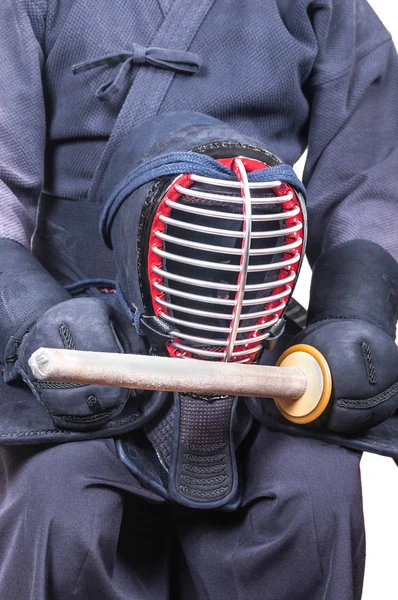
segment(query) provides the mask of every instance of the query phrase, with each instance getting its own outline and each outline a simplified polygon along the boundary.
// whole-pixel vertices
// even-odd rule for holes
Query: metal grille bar
[[[183,276],[165,271],[155,266],[151,268],[153,272],[159,275],[163,278],[178,282],[201,287],[212,288],[215,286],[214,281],[201,280]],[[248,292],[252,292],[273,289],[292,282],[296,279],[296,273],[292,273],[285,278],[274,281],[258,284],[249,284],[245,287]],[[237,285],[227,284],[221,282],[217,282],[217,290],[233,291],[237,291],[238,287]]]
[[[226,349],[225,362],[229,362],[233,355],[234,345],[238,334],[246,283],[249,270],[249,265],[251,241],[252,223],[252,214],[251,195],[246,170],[241,159],[237,158],[233,163],[242,186],[241,192],[244,202],[242,209],[243,215],[245,218],[243,229],[244,237],[242,241],[242,254],[240,262],[240,271],[238,277],[238,289],[235,301],[236,301],[233,311],[230,333],[228,337],[228,344]]]
[[[200,336],[195,336],[178,331],[172,331],[170,335],[174,335],[177,338],[189,341],[200,344],[206,346],[212,345],[215,346],[226,346],[226,338],[220,339],[208,338]],[[270,334],[269,331],[265,333],[257,336],[257,335],[250,340],[247,338],[235,341],[235,346],[244,345],[250,343],[259,342],[269,338]]]
[[[187,257],[182,257],[173,253],[167,252],[153,246],[152,251],[163,258],[166,258],[186,265],[197,266],[204,268],[229,271],[236,272],[240,272],[240,267],[235,265],[229,265],[222,263],[214,263],[210,261],[204,261]],[[269,264],[255,265],[248,265],[248,272],[253,272],[279,270],[294,264],[300,260],[300,256],[298,254],[289,259]]]
[[[154,287],[160,291],[165,293],[171,296],[175,296],[193,300],[197,302],[203,302],[213,304],[229,306],[234,306],[235,301],[233,300],[200,295],[177,290],[161,284],[154,282]],[[291,292],[291,287],[288,285],[286,290],[277,294],[270,296],[263,297],[250,300],[244,299],[243,306],[251,306],[259,304],[265,304],[269,302],[278,300],[285,297],[289,296]]]
[[[193,174],[190,177],[192,181],[202,183],[224,187],[236,188],[241,189],[241,184],[237,181],[230,181],[218,179],[210,178]],[[259,189],[268,189],[277,188],[281,186],[282,182],[278,180],[274,181],[268,182],[252,182],[249,184],[250,190]]]
[[[243,199],[236,196],[231,196],[206,192],[202,192],[193,188],[186,188],[180,185],[176,185],[175,189],[182,194],[186,196],[202,199],[241,204],[243,203]],[[290,193],[282,196],[277,196],[258,198],[252,198],[252,204],[268,204],[283,203],[292,200],[294,194]]]
[[[206,331],[210,331],[224,333],[230,334],[232,328],[209,325],[187,321],[173,317],[165,313],[161,312],[159,316],[170,322],[190,328],[197,329],[202,329]],[[278,318],[277,316],[276,318],[265,323],[256,324],[251,326],[242,327],[238,328],[237,333],[248,333],[253,331],[265,329],[270,327],[277,322]]]
[[[243,251],[240,249],[232,248],[209,244],[205,244],[188,240],[183,238],[178,238],[158,231],[155,232],[155,236],[164,241],[191,248],[206,251],[237,255],[242,255]],[[296,240],[287,245],[278,246],[278,252],[282,253],[285,252],[290,251],[298,247],[303,243],[300,237]],[[250,249],[250,255],[253,256],[270,255],[275,254],[275,248],[265,248],[263,249]]]
[[[221,313],[201,310],[174,304],[163,300],[159,297],[156,297],[156,301],[161,305],[176,311],[208,318],[224,319],[232,318],[232,313]],[[287,303],[283,302],[274,308],[251,313],[245,313],[241,314],[241,320],[254,318],[258,318],[272,314],[283,309]],[[234,302],[233,306],[235,306]]]
[[[168,199],[166,205],[177,210],[183,211],[199,215],[231,220],[239,220],[243,222],[244,218],[243,214],[218,211],[195,207],[178,203]],[[298,215],[300,211],[299,207],[295,207],[291,210],[280,213],[272,213],[265,215],[252,215],[252,221],[268,221],[281,220],[294,217]]]
[[[163,223],[184,229],[214,235],[219,235],[229,237],[243,237],[243,232],[242,232],[199,225],[182,221],[162,215],[159,218]],[[290,227],[276,230],[260,232],[252,232],[252,239],[261,239],[279,237],[295,233],[302,230],[302,223],[299,223]]]

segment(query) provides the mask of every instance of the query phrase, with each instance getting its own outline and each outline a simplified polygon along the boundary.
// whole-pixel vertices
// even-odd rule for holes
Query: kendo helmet
[[[182,358],[187,357],[207,360],[253,362],[258,360],[263,349],[281,334],[284,324],[283,316],[297,278],[305,248],[306,236],[306,217],[303,187],[290,166],[284,164],[274,154],[246,136],[235,131],[221,121],[199,113],[182,112],[153,117],[135,129],[119,146],[113,155],[105,174],[106,203],[101,224],[103,237],[115,254],[120,295],[137,329],[147,340],[152,352]]]

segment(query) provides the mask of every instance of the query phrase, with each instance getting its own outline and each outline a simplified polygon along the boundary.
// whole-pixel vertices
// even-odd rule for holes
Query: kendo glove
[[[357,240],[339,245],[323,254],[316,262],[313,270],[307,328],[294,339],[294,344],[308,344],[318,349],[327,360],[332,374],[332,397],[326,410],[319,419],[327,430],[344,434],[357,434],[384,421],[394,413],[398,404],[398,348],[395,343],[398,302],[398,264],[390,254],[378,245],[368,241]]]
[[[86,385],[36,381],[28,364],[31,354],[40,347],[64,348],[108,352],[123,352],[129,350],[127,339],[122,333],[116,312],[104,301],[94,298],[72,298],[62,285],[57,282],[25,248],[10,240],[0,239],[0,254],[3,258],[3,266],[0,278],[1,293],[0,310],[0,354],[3,358],[3,376],[7,383],[24,380],[38,400],[46,407],[57,427],[82,431],[99,428],[122,411],[129,394],[129,390],[110,386]]]
[[[128,389],[109,386],[93,385],[85,385],[39,381],[35,379],[28,363],[30,356],[40,347],[120,353],[125,351],[121,339],[121,332],[117,335],[111,307],[101,299],[91,298],[75,298],[59,304],[49,309],[37,321],[29,332],[25,335],[19,348],[16,369],[37,397],[50,412],[55,424],[59,427],[77,430],[85,430],[97,428],[116,416],[123,409],[129,394]]]

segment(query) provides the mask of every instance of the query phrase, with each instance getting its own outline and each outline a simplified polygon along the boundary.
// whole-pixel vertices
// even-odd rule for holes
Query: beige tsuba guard
[[[301,369],[305,376],[307,381],[307,387],[305,393],[299,398],[295,400],[284,398],[274,398],[276,405],[285,418],[294,423],[301,424],[311,423],[323,413],[329,402],[332,390],[332,379],[330,370],[327,361],[319,351],[310,345],[300,344],[291,347],[282,354],[277,362],[277,366],[284,367],[293,367]]]

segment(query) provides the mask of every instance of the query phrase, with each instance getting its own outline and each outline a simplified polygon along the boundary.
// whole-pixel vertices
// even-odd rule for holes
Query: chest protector
[[[194,113],[176,113],[151,119],[134,131],[116,150],[105,174],[106,203],[101,224],[103,237],[115,254],[119,291],[122,301],[137,330],[146,340],[149,352],[182,360],[189,358],[216,361],[251,363],[258,361],[264,348],[278,338],[284,328],[283,315],[296,280],[305,245],[306,228],[302,186],[291,168],[283,164],[272,154],[213,118]],[[147,427],[146,433],[167,476],[168,492],[175,501],[191,507],[214,508],[234,502],[238,492],[236,449],[250,425],[251,417],[235,397],[188,394],[176,394],[158,420]]]

